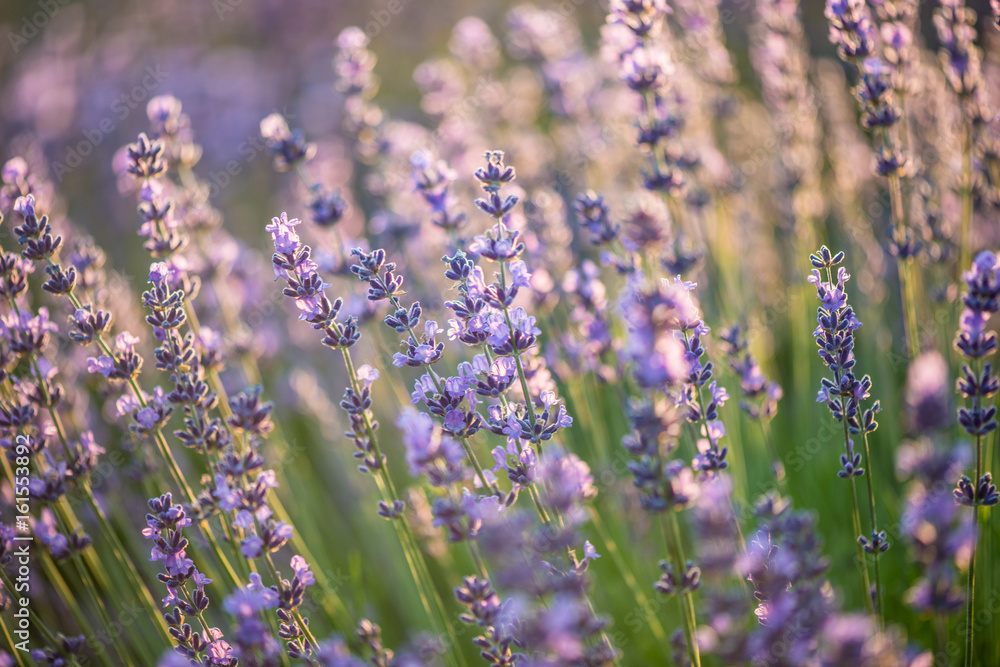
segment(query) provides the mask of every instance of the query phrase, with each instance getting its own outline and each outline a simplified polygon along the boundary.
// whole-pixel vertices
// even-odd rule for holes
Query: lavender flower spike
[[[985,329],[993,313],[1000,311],[1000,263],[994,253],[985,250],[976,257],[970,270],[962,275],[966,286],[955,347],[970,361],[962,367],[962,374],[957,383],[957,390],[968,403],[958,409],[958,422],[975,440],[976,454],[974,479],[962,476],[954,492],[955,501],[960,505],[971,507],[974,514],[974,539],[969,562],[967,585],[966,646],[966,666],[973,664],[974,606],[976,555],[981,518],[980,507],[991,507],[1000,502],[1000,497],[990,472],[984,470],[983,437],[998,428],[997,408],[990,399],[1000,390],[1000,380],[993,372],[992,364],[983,360],[996,352],[998,346],[995,332]]]
[[[862,326],[848,302],[846,284],[850,276],[842,265],[845,258],[843,251],[835,255],[824,245],[809,258],[813,268],[808,281],[815,285],[818,297],[822,303],[817,312],[817,327],[813,334],[820,358],[832,373],[833,378],[823,378],[817,401],[826,403],[833,417],[843,425],[844,451],[838,476],[849,480],[851,485],[853,530],[857,541],[857,555],[867,604],[870,610],[881,612],[882,605],[874,603],[881,591],[878,555],[889,548],[885,533],[877,530],[874,491],[870,472],[863,467],[860,453],[855,453],[852,435],[863,435],[865,447],[864,461],[869,468],[872,461],[868,449],[868,435],[879,427],[875,416],[881,409],[878,400],[865,410],[861,402],[870,397],[872,382],[869,375],[858,378],[855,373],[854,332]],[[855,478],[866,473],[871,530],[870,539],[862,535]],[[875,590],[869,582],[865,553],[875,555]],[[837,269],[836,280],[833,275],[833,268]]]

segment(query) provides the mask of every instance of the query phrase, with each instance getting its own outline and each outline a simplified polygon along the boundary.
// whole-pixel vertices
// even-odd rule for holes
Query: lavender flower
[[[272,589],[264,587],[258,574],[251,574],[251,582],[247,587],[238,589],[223,601],[223,608],[237,619],[237,627],[231,636],[233,644],[233,655],[244,664],[268,665],[277,664],[279,648],[261,617],[261,613],[276,606],[278,602],[278,596]]]
[[[943,430],[953,421],[949,397],[950,393],[947,362],[938,351],[929,351],[924,353],[910,364],[907,373],[905,399],[908,429],[913,433]]]
[[[765,420],[773,418],[776,414],[778,401],[783,397],[783,391],[778,383],[768,380],[749,348],[743,328],[739,324],[735,324],[721,334],[720,339],[726,345],[725,349],[731,370],[739,376],[741,391],[745,397],[739,406],[754,420]]]
[[[620,225],[612,224],[609,219],[607,206],[602,196],[592,191],[588,191],[577,196],[574,206],[577,222],[582,227],[586,228],[590,234],[589,239],[591,244],[597,246],[609,243],[618,237],[620,230]]]
[[[475,643],[481,650],[481,656],[493,667],[513,667],[524,657],[512,650],[523,645],[513,632],[516,627],[509,603],[502,603],[500,598],[488,581],[473,576],[464,578],[462,585],[455,588],[455,597],[469,609],[459,617],[463,622],[480,626],[485,633],[475,639]]]
[[[578,661],[596,665],[612,664],[616,651],[601,634],[606,622],[595,616],[586,600],[588,562],[599,556],[588,543],[583,544],[584,558],[579,560],[573,547],[579,544],[578,529],[586,514],[581,507],[594,493],[588,467],[579,460],[555,448],[550,448],[539,458],[538,477],[541,505],[559,510],[566,520],[561,525],[554,522],[537,523],[537,518],[515,508],[504,512],[485,515],[477,543],[494,566],[492,585],[479,580],[466,580],[466,587],[457,591],[460,601],[479,604],[479,610],[472,609],[466,622],[482,622],[488,631],[482,646],[491,654],[485,657],[493,664],[518,664],[519,654],[507,655],[513,645],[546,664],[557,664]],[[488,594],[493,585],[511,593],[510,602],[502,605]]]
[[[462,463],[464,453],[460,445],[456,440],[444,435],[429,415],[410,408],[404,410],[397,420],[397,425],[403,433],[403,443],[406,448],[406,457],[412,474],[416,476],[426,473],[432,486],[440,486],[447,487],[465,478],[465,473]]]
[[[875,51],[875,31],[864,0],[828,0],[825,13],[830,25],[830,40],[835,44],[842,59],[856,62],[871,57]]]
[[[976,35],[976,12],[965,6],[964,0],[943,0],[934,14],[933,21],[941,46],[941,60],[948,82],[960,99],[964,115],[971,123],[978,125],[984,123],[989,117],[985,102],[983,86],[984,82],[981,68],[982,52],[974,43]]]
[[[159,580],[167,587],[167,596],[163,598],[163,607],[174,605],[173,611],[164,614],[176,644],[177,653],[197,661],[212,660],[211,664],[231,665],[232,650],[228,643],[223,640],[221,631],[204,623],[203,613],[211,604],[204,587],[212,581],[201,574],[187,555],[188,540],[182,536],[183,528],[190,526],[191,522],[182,506],[173,504],[171,494],[167,493],[159,497],[150,499],[148,503],[150,511],[146,516],[147,527],[143,529],[143,536],[154,541],[150,560],[162,562],[164,571]],[[187,617],[197,617],[205,627],[205,632],[195,632],[187,621]],[[194,590],[188,589],[192,582],[195,586]]]
[[[276,171],[286,171],[310,159],[315,153],[315,145],[306,143],[302,130],[291,131],[285,119],[280,114],[274,113],[263,119],[260,124],[260,132],[266,143],[268,150],[275,155],[274,162]]]
[[[879,427],[875,417],[881,408],[878,400],[871,407],[863,410],[862,401],[870,397],[871,379],[867,374],[859,380],[855,373],[854,332],[862,326],[849,303],[845,288],[850,276],[842,265],[845,257],[843,251],[835,255],[824,245],[820,250],[810,255],[810,261],[814,267],[808,281],[816,286],[818,298],[824,304],[818,308],[817,319],[818,325],[813,334],[820,358],[833,374],[833,378],[823,378],[817,401],[826,403],[833,417],[843,425],[845,453],[841,455],[841,468],[837,476],[850,480],[852,489],[853,525],[854,533],[860,533],[860,521],[855,478],[865,474],[861,454],[855,452],[851,434],[860,434],[864,437],[866,463],[870,466],[871,458],[868,449],[868,435]],[[871,532],[870,538],[857,534],[858,564],[864,563],[864,553],[875,555],[875,590],[871,591],[866,563],[860,570],[866,594],[873,608],[881,604],[874,601],[881,592],[878,556],[890,547],[885,532],[877,530],[875,500],[871,473],[866,480],[868,489]],[[833,267],[838,267],[836,282],[833,278]],[[825,272],[826,278],[824,282],[821,270]]]
[[[971,516],[960,513],[949,492],[950,481],[967,464],[968,450],[964,448],[947,451],[936,450],[928,442],[918,442],[901,447],[897,455],[897,468],[902,475],[913,478],[907,497],[906,507],[901,522],[912,545],[916,561],[920,564],[922,576],[906,594],[907,603],[921,611],[952,614],[964,605],[965,597],[957,582],[956,561],[966,560],[974,544],[974,534]]]
[[[39,217],[36,213],[34,195],[30,194],[24,197],[20,197],[15,201],[14,210],[22,216],[24,222],[13,230],[18,238],[18,243],[25,247],[21,254],[25,259],[36,261],[51,258],[58,250],[62,244],[62,236],[52,236],[52,228],[48,221],[48,216],[43,214]]]
[[[958,392],[970,403],[958,409],[958,423],[977,440],[976,482],[962,476],[955,494],[956,501],[967,506],[994,505],[1000,500],[989,472],[983,472],[981,438],[997,428],[996,407],[987,401],[1000,389],[1000,380],[993,374],[990,362],[983,364],[982,360],[997,351],[996,333],[985,329],[992,314],[1000,309],[1000,267],[994,254],[985,250],[976,258],[971,269],[963,275],[967,290],[963,298],[964,308],[960,318],[960,328],[954,345],[971,362],[963,366],[962,374],[957,383]]]
[[[453,232],[460,229],[465,225],[467,218],[463,212],[454,212],[454,198],[450,191],[451,184],[455,178],[455,172],[442,160],[435,161],[426,151],[418,151],[411,156],[410,163],[413,169],[412,174],[414,185],[430,208],[434,225],[446,231]]]
[[[856,317],[852,307],[848,305],[845,287],[850,276],[840,264],[844,261],[844,253],[832,254],[825,246],[809,257],[814,267],[808,281],[816,286],[818,296],[823,304],[818,310],[817,325],[814,335],[820,357],[833,374],[833,379],[824,378],[816,402],[825,402],[837,422],[845,422],[845,431],[855,434],[872,432],[878,427],[874,417],[881,407],[877,400],[872,407],[862,412],[862,401],[870,397],[871,377],[866,375],[859,380],[855,375],[854,332],[861,327],[861,323]],[[839,267],[836,282],[832,278],[832,267]],[[864,473],[856,469],[847,476],[853,477]],[[827,281],[823,280],[820,270],[826,271]],[[850,450],[851,443],[849,438],[844,445]]]

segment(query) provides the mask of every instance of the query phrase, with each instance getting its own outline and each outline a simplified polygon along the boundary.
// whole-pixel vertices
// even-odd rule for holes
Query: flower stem
[[[972,126],[966,122],[962,140],[962,144],[961,205],[959,252],[959,261],[956,272],[956,278],[960,277],[962,272],[969,265],[971,256],[971,230],[973,207],[972,194]]]
[[[693,667],[701,667],[700,650],[697,643],[696,628],[697,628],[696,615],[691,592],[686,590],[677,600],[684,625],[683,629],[687,646],[689,658]],[[686,566],[681,539],[680,528],[673,509],[667,509],[668,519],[661,522],[667,546],[668,553],[673,561],[674,571],[678,577],[682,576]]]
[[[390,520],[396,531],[424,608],[439,632],[447,635],[452,648],[458,645],[453,627],[447,620],[443,603],[434,585],[424,557],[403,516]],[[398,500],[399,496],[389,475],[382,461],[383,457],[374,428],[366,410],[362,415],[363,424],[375,458],[380,462],[379,468],[372,473],[384,502],[391,504]],[[340,348],[349,376],[349,381],[353,390],[357,395],[361,396],[361,384],[351,356],[347,348]],[[448,652],[449,661],[456,662],[456,653]],[[458,652],[457,661],[464,664],[464,656]]]
[[[898,256],[897,261],[897,267],[900,283],[900,300],[902,304],[904,335],[909,356],[911,361],[919,355],[920,351],[919,331],[917,325],[917,310],[913,287],[914,277],[912,271],[913,266],[909,257]],[[906,238],[907,226],[903,201],[901,180],[898,173],[893,173],[888,176],[892,219],[897,240],[902,241]],[[892,139],[887,129],[883,135],[883,141],[890,152],[894,152]]]
[[[874,536],[878,531],[877,526],[875,500],[872,478],[872,466],[870,450],[867,432],[864,432],[866,479],[870,508],[870,515],[871,529]],[[880,576],[879,558],[880,554],[877,548],[873,553],[876,595],[876,603],[880,625],[884,627],[885,622],[884,597],[884,591],[881,585]]]
[[[875,615],[875,607],[871,592],[871,586],[863,547],[858,539],[862,534],[856,479],[852,474],[850,478],[852,505],[853,540],[856,547],[857,563],[860,570],[864,592],[864,597],[869,613]],[[846,416],[842,416],[845,444],[845,452],[849,457],[851,451],[848,427]],[[870,476],[872,471],[866,470],[866,475]]]
[[[978,492],[980,479],[982,475],[982,435],[976,435],[976,473],[973,481],[974,491],[973,510],[975,514],[972,551],[970,556],[967,580],[966,638],[966,650],[965,663],[966,667],[971,667],[974,663],[973,659],[974,643],[974,608],[976,555],[981,529],[980,510]],[[974,400],[979,401],[978,395]]]
[[[591,520],[600,538],[604,544],[605,549],[617,566],[638,607],[643,610],[647,623],[658,644],[662,648],[667,644],[668,638],[662,625],[651,607],[649,599],[638,583],[634,574],[626,562],[613,537],[605,525],[596,507],[589,507]]]

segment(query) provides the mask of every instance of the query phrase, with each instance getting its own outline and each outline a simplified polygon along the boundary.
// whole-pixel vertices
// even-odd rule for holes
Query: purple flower
[[[907,370],[907,377],[905,397],[907,423],[910,431],[917,433],[943,429],[951,423],[952,417],[949,395],[951,391],[949,373],[946,360],[939,352],[934,350],[923,353],[911,363]]]
[[[226,476],[222,474],[216,474],[215,479],[216,487],[213,493],[219,504],[220,508],[227,511],[231,511],[239,508],[242,503],[240,496],[237,490],[229,486]]]
[[[203,640],[207,645],[205,652],[209,665],[215,665],[226,666],[231,665],[234,655],[232,648],[229,643],[222,639],[222,632],[216,628],[211,628],[209,633],[202,633]]]
[[[366,388],[370,388],[375,381],[379,379],[379,374],[378,370],[365,363],[357,369],[357,374],[359,381],[360,379]]]
[[[313,586],[316,582],[314,574],[311,572],[309,564],[300,555],[296,555],[291,558],[290,564],[300,584],[304,586]]]
[[[464,471],[462,464],[464,453],[460,445],[451,438],[444,435],[429,414],[416,411],[412,408],[405,408],[397,420],[397,425],[403,433],[403,443],[406,450],[406,459],[413,475],[426,474],[434,486],[447,486],[462,478]],[[464,425],[464,416],[461,421]]]
[[[264,545],[263,540],[259,537],[254,535],[246,538],[241,542],[240,549],[241,552],[244,557],[251,560],[261,557],[263,554],[263,549]]]
[[[99,373],[107,378],[114,371],[114,361],[112,358],[102,354],[100,357],[87,359],[87,369],[89,373]]]
[[[306,142],[301,131],[291,131],[284,117],[277,113],[272,113],[260,122],[260,132],[268,148],[275,156],[275,168],[279,171],[285,171],[294,166],[311,158],[315,153],[315,146]]]
[[[842,252],[834,256],[824,245],[818,252],[809,256],[814,269],[808,280],[816,286],[818,295],[824,305],[818,309],[817,319],[818,325],[814,335],[820,357],[833,374],[833,379],[823,379],[817,401],[825,402],[837,421],[846,419],[852,433],[870,432],[878,428],[874,416],[880,409],[878,401],[862,414],[861,401],[868,397],[871,380],[867,375],[859,379],[855,376],[854,333],[861,325],[847,301],[845,286],[850,277],[842,266],[838,267],[836,283],[822,280],[821,269],[830,275],[833,268],[845,260]]]
[[[584,562],[597,559],[601,557],[601,555],[597,553],[596,549],[589,541],[585,541],[584,546]]]

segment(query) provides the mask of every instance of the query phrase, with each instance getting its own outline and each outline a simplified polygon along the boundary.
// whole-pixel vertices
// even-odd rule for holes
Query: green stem
[[[615,563],[625,582],[633,596],[637,606],[642,609],[650,629],[660,648],[664,649],[669,639],[659,619],[654,612],[644,591],[643,591],[612,536],[601,518],[600,514],[595,507],[590,507],[591,520],[607,552]]]
[[[41,561],[47,577],[66,603],[84,634],[96,641],[97,636],[92,627],[87,616],[83,614],[82,609],[49,555],[43,552]],[[95,651],[103,663],[109,667],[111,663],[107,650],[102,645]]]
[[[440,596],[434,586],[422,552],[420,550],[403,516],[390,520],[396,530],[410,569],[416,583],[425,610],[438,630],[447,634],[453,648],[458,645],[452,625],[448,622]],[[383,501],[390,505],[400,498],[383,463],[383,454],[367,411],[362,414],[363,424],[375,458],[381,463],[373,473]],[[349,376],[349,381],[353,390],[357,395],[361,396],[361,384],[351,356],[347,348],[340,348]],[[455,662],[455,654],[449,651],[449,660]],[[464,663],[464,657],[459,653],[459,660]]]
[[[872,478],[872,464],[867,431],[865,431],[864,436],[866,473],[865,475],[870,507],[870,520],[873,537],[878,532],[876,516],[875,499]],[[878,615],[880,626],[885,627],[884,593],[880,579],[879,552],[877,548],[873,553],[875,578],[875,583]]]
[[[104,602],[100,595],[98,586],[89,572],[82,562],[82,554],[76,552],[69,559],[73,564],[82,587],[86,589],[92,603],[97,610],[108,635],[110,635],[114,649],[121,659],[128,663],[130,656],[121,643],[119,634],[112,632],[112,623]],[[72,533],[71,527],[60,520],[60,513],[56,511],[55,515],[67,535]]]
[[[972,196],[972,129],[970,124],[966,122],[962,140],[962,160],[961,207],[959,251],[959,262],[956,272],[956,281],[962,274],[970,264],[971,252]]]
[[[11,650],[14,659],[16,660],[18,667],[26,667],[22,655],[22,651],[18,650],[15,650],[15,642],[7,626],[6,619],[0,618],[0,628],[2,628],[3,637],[6,641],[8,646]]]
[[[520,384],[524,397],[526,408],[528,412],[530,424],[533,430],[535,429],[537,420],[535,413],[533,400],[530,393],[528,386],[525,372],[522,364],[520,351],[515,350],[513,355],[518,373]],[[509,308],[504,304],[502,310],[504,314],[506,324],[513,337],[514,326],[509,312]],[[506,289],[506,262],[500,261],[500,282],[502,288]],[[498,224],[503,230],[503,224],[502,219],[496,218]],[[542,449],[540,441],[537,443],[538,453],[541,454]]]
[[[484,489],[490,488],[497,492],[499,488],[495,483],[491,484],[488,480],[482,467],[470,444],[467,436],[459,436],[459,440],[468,459],[473,466],[476,473]],[[432,379],[439,394],[444,395],[444,387],[439,376],[432,366],[428,365],[427,368]],[[394,309],[398,311],[403,309],[397,297],[390,295],[389,299]],[[419,340],[411,325],[407,325],[406,329],[412,341],[417,344]]]
[[[786,491],[786,476],[784,473],[784,467],[775,445],[769,419],[762,416],[758,421],[761,427],[762,433],[766,448],[772,461],[772,472],[775,476],[778,485],[778,489],[783,495]]]
[[[974,636],[974,608],[976,555],[981,529],[981,515],[978,496],[979,479],[982,475],[982,435],[976,435],[976,474],[973,484],[974,489],[973,510],[975,514],[973,547],[970,557],[967,579],[967,594],[966,627],[967,632],[965,666],[969,667],[973,666]],[[978,395],[974,400],[978,402]]]
[[[33,625],[37,626],[48,643],[61,654],[64,658],[71,659],[73,664],[77,664],[75,658],[66,654],[60,646],[58,642],[56,634],[47,626],[37,614],[33,614]],[[19,665],[23,665],[20,651],[14,650],[14,643],[8,634],[8,630],[4,622],[3,625],[4,633],[8,640],[11,651],[17,660]],[[4,587],[11,591],[15,590],[12,583],[4,569],[0,568],[0,579],[3,583]],[[102,650],[100,655],[106,659],[106,656]],[[63,581],[63,587],[68,591]],[[81,629],[86,627],[81,623]]]
[[[151,616],[151,621],[169,646],[171,640],[161,613],[156,607],[149,590],[139,575],[132,559],[126,555],[126,551],[117,534],[111,527],[102,509],[94,496],[88,479],[81,479],[78,484],[91,510],[97,519],[103,534],[109,542],[116,560],[129,579],[132,586],[138,593],[147,611]],[[39,390],[53,423],[67,459],[72,461],[73,455],[65,431],[58,413],[50,398],[45,382],[38,367],[36,359],[32,358],[30,362],[30,368],[38,384]],[[100,574],[104,574],[92,553],[88,554],[87,565]],[[15,311],[21,313],[15,301],[10,299]],[[106,575],[102,584],[107,589]],[[67,506],[64,511],[71,512]]]
[[[678,596],[678,603],[683,622],[683,627],[689,658],[693,667],[701,667],[700,649],[697,643],[696,628],[697,628],[696,615],[691,592],[687,591]],[[686,563],[681,542],[681,535],[679,523],[672,508],[666,510],[667,520],[662,522],[664,535],[667,545],[668,554],[673,561],[673,568],[678,581],[685,571]]]
[[[911,361],[919,355],[920,351],[919,331],[917,324],[917,308],[914,296],[912,266],[910,258],[900,257],[897,260],[897,267],[900,283],[900,296],[904,317],[904,336]],[[897,240],[901,241],[905,238],[906,232],[905,211],[903,206],[901,182],[897,173],[888,177],[890,193],[892,215],[896,232]]]
[[[860,570],[864,592],[864,599],[869,612],[874,615],[876,610],[871,592],[871,586],[863,547],[858,539],[862,534],[857,490],[856,485],[856,478],[852,475],[850,479],[852,506],[852,519],[854,536],[853,540],[856,548],[857,562]],[[845,441],[845,452],[850,453],[848,424],[845,415],[842,419]],[[870,477],[872,471],[867,469],[866,474]]]

